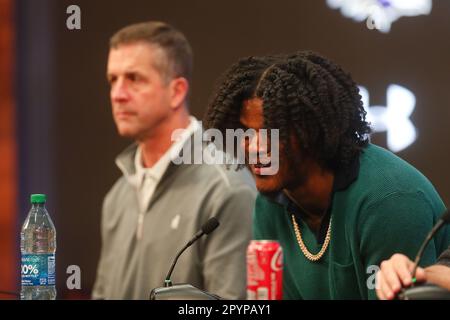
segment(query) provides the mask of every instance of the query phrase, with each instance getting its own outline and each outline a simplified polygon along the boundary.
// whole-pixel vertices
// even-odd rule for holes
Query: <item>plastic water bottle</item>
[[[21,229],[21,300],[53,300],[56,298],[55,275],[56,230],[48,212],[45,207],[46,199],[46,195],[42,194],[31,194],[31,201],[32,207]]]

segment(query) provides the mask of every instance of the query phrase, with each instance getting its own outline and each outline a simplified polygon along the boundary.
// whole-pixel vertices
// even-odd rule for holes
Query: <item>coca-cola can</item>
[[[247,251],[247,300],[282,300],[282,284],[283,262],[283,257],[282,248],[278,241],[268,240],[254,240],[250,242]]]

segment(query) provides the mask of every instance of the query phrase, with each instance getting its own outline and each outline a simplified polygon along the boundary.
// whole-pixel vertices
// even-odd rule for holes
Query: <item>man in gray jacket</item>
[[[223,164],[175,164],[174,158],[186,149],[186,144],[190,145],[201,126],[189,113],[187,104],[192,68],[192,53],[189,43],[181,33],[165,23],[157,22],[148,22],[129,26],[119,31],[111,38],[107,70],[113,117],[120,135],[135,140],[135,144],[131,145],[117,157],[116,164],[124,174],[115,184],[104,199],[101,226],[102,248],[92,298],[97,299],[148,299],[151,289],[162,286],[167,272],[175,255],[193,236],[210,217],[217,217],[221,224],[214,233],[201,239],[180,257],[172,277],[173,283],[189,283],[199,288],[228,299],[244,299],[246,292],[246,249],[251,236],[251,218],[256,194],[253,180],[247,171],[227,170]],[[172,141],[172,133],[178,129],[185,129],[176,141]]]

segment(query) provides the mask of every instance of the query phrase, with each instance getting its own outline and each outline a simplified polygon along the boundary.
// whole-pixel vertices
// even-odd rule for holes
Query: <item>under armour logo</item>
[[[417,136],[416,128],[409,118],[415,107],[416,100],[414,94],[409,90],[399,85],[393,84],[387,88],[387,102],[386,106],[369,106],[369,92],[365,87],[359,86],[360,92],[364,107],[367,113],[366,119],[370,123],[374,132],[387,132],[387,145],[390,150],[394,152],[398,152],[406,148],[416,140]]]
[[[327,0],[327,5],[333,9],[339,9],[344,16],[351,18],[356,21],[362,21],[366,20],[366,25],[368,29],[373,30],[375,29],[385,33],[389,32],[393,23],[403,16],[411,16],[426,15],[430,14],[432,7],[432,0],[347,0]]]

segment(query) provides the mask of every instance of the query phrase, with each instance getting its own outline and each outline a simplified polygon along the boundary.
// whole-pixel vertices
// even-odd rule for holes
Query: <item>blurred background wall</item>
[[[14,7],[12,0],[1,0],[0,5],[0,122],[0,275],[0,290],[12,290],[16,285],[16,273],[21,270],[17,268],[16,253],[16,225],[18,180],[17,177],[17,151],[15,119],[15,108],[13,88],[14,78],[14,46],[15,42],[14,21],[13,17]]]
[[[95,271],[100,248],[100,211],[103,197],[120,174],[114,163],[115,156],[130,142],[118,137],[112,119],[105,73],[109,37],[120,28],[128,24],[148,20],[162,20],[180,29],[189,39],[194,50],[195,64],[191,110],[196,117],[201,118],[217,78],[228,66],[242,56],[295,51],[305,49],[315,50],[339,63],[354,76],[355,81],[370,91],[370,105],[386,106],[386,90],[390,84],[398,84],[413,92],[416,98],[415,108],[410,118],[417,130],[417,140],[397,154],[423,172],[434,184],[448,206],[450,202],[450,107],[450,1],[434,0],[431,15],[400,18],[387,34],[368,29],[365,22],[356,23],[327,6],[326,1],[286,0],[207,1],[143,0],[112,1],[100,0],[0,0],[1,88],[0,148],[1,152],[0,211],[0,290],[19,290],[19,229],[30,207],[29,193],[48,193],[48,210],[56,225],[58,238],[57,261],[58,298],[88,298],[95,278]],[[66,268],[70,265],[79,265],[82,273],[82,290],[69,291],[66,287]],[[68,30],[66,8],[74,3],[81,8],[81,30]],[[377,133],[372,136],[373,142],[386,147],[387,133]]]

